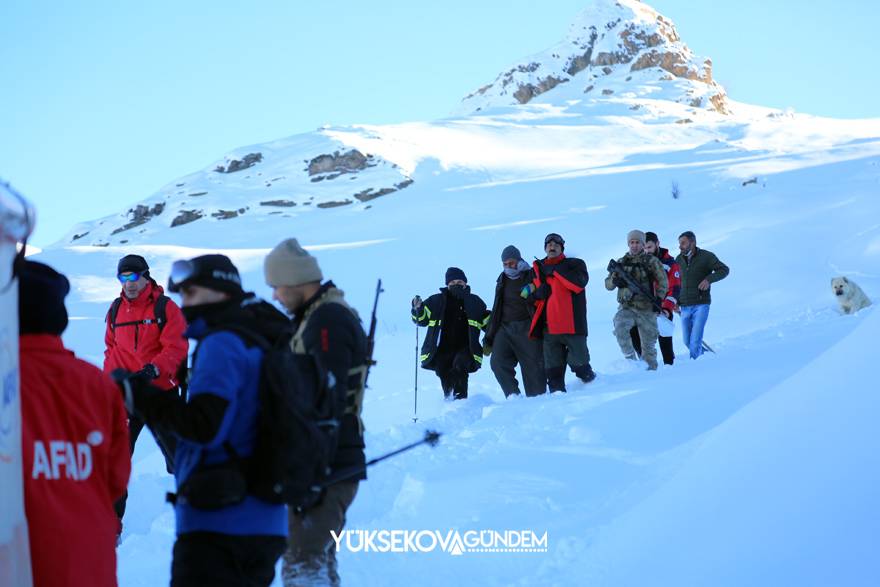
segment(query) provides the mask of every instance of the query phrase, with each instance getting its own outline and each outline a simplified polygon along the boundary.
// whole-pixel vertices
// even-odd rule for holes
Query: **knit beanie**
[[[659,244],[659,239],[657,234],[649,231],[645,233],[645,241],[648,242],[652,242],[656,244]]]
[[[117,270],[117,275],[127,272],[132,272],[141,274],[149,277],[149,267],[144,257],[138,255],[130,254],[121,258],[118,263]]]
[[[646,241],[646,236],[644,232],[639,230],[631,230],[627,236],[627,243],[632,240],[638,240],[644,245]]]
[[[188,285],[195,285],[236,296],[243,294],[240,275],[237,269],[227,256],[219,254],[210,254],[196,257],[188,261],[179,261],[172,264],[168,290],[173,293],[179,292],[181,287]]]
[[[321,270],[316,259],[303,249],[295,238],[290,238],[278,244],[267,256],[264,263],[264,273],[266,282],[270,287],[287,286],[295,286],[313,282],[320,282],[323,278]]]
[[[502,250],[501,258],[502,262],[506,261],[509,259],[520,260],[522,259],[520,251],[513,245],[509,245]]]
[[[24,260],[18,268],[19,290],[18,309],[20,334],[44,334],[61,335],[68,325],[68,315],[65,307],[64,299],[71,289],[67,278],[47,265],[37,262]]]
[[[455,280],[459,280],[463,281],[467,284],[467,279],[465,273],[460,269],[456,267],[449,267],[446,272],[445,277],[445,283],[448,285],[451,281]]]

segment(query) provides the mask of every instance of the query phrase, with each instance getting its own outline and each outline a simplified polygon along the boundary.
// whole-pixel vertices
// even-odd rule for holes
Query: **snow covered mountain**
[[[838,314],[828,279],[848,274],[876,301],[880,282],[880,119],[833,120],[738,103],[712,80],[708,62],[693,57],[669,21],[641,2],[600,0],[577,18],[564,42],[522,62],[462,102],[458,116],[432,122],[334,127],[237,150],[112,216],[79,224],[63,240],[36,256],[71,276],[69,346],[85,358],[101,363],[104,313],[120,288],[113,276],[118,258],[131,251],[146,255],[158,280],[165,280],[171,261],[211,251],[225,252],[241,267],[246,287],[268,297],[262,276],[262,257],[281,239],[295,235],[318,257],[322,267],[365,316],[378,278],[384,278],[376,356],[364,409],[369,457],[419,438],[425,427],[445,432],[439,448],[414,451],[375,467],[349,513],[349,529],[480,530],[530,529],[549,534],[547,553],[340,553],[345,584],[430,585],[863,585],[880,583],[880,572],[870,550],[880,529],[880,509],[873,491],[880,481],[880,458],[873,421],[880,412],[869,355],[880,317],[872,307],[853,317]],[[527,259],[542,255],[543,236],[552,230],[566,237],[566,253],[586,259],[592,278],[587,290],[591,354],[599,378],[587,387],[569,380],[570,394],[505,400],[487,366],[473,377],[468,401],[445,403],[433,373],[418,373],[418,421],[413,423],[416,332],[409,319],[409,299],[435,291],[450,264],[463,268],[475,293],[490,301],[504,245],[516,244]],[[732,268],[730,277],[716,285],[706,336],[719,353],[649,374],[622,360],[611,330],[616,298],[600,285],[608,259],[624,254],[626,232],[635,227],[656,232],[670,249],[687,228]],[[171,487],[159,450],[142,440],[135,455],[124,541],[119,549],[121,585],[155,585],[167,582],[174,521],[162,495]]]
[[[603,99],[617,96],[663,98],[698,108],[710,109],[722,114],[729,113],[724,89],[712,79],[712,64],[710,59],[698,59],[681,40],[672,22],[639,0],[605,0],[594,4],[582,12],[572,24],[566,38],[550,49],[520,61],[498,76],[494,82],[482,87],[464,99],[461,111],[465,113],[478,112],[494,106],[524,104],[535,101],[560,103],[563,99],[581,99],[586,94]]]

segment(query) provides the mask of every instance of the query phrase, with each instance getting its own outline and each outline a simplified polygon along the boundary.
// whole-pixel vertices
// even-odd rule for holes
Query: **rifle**
[[[366,385],[370,367],[376,364],[376,362],[373,358],[373,356],[375,345],[375,335],[377,324],[377,307],[380,294],[385,291],[382,288],[382,281],[380,278],[377,284],[371,318],[369,333],[367,339],[367,344],[366,363],[367,367],[364,379],[364,388],[368,387]]]
[[[653,293],[649,293],[630,275],[625,270],[623,265],[612,258],[608,264],[607,268],[610,273],[618,274],[626,283],[628,288],[634,293],[640,294],[650,300],[654,309],[658,312],[663,313],[662,304]]]
[[[651,300],[654,308],[661,313],[663,312],[662,304],[655,296],[651,295],[639,284],[623,269],[623,265],[613,259],[610,260],[607,268],[609,272],[618,274],[626,283],[631,290],[644,296]],[[715,354],[714,349],[708,345],[705,341],[701,341],[702,348]]]

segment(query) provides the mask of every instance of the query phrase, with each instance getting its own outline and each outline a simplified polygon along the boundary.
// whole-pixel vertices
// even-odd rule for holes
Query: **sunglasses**
[[[135,282],[139,280],[142,273],[132,272],[125,274],[120,274],[117,276],[119,281],[123,284],[126,282]]]

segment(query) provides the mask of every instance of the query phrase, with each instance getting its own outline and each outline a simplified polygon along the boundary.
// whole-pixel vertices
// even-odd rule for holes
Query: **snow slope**
[[[64,339],[79,355],[101,364],[104,312],[120,288],[113,278],[117,259],[130,251],[146,255],[157,278],[164,281],[171,261],[210,251],[225,252],[239,265],[247,287],[268,298],[261,271],[263,255],[281,239],[295,235],[317,255],[324,271],[366,316],[378,276],[387,290],[380,301],[377,357],[364,407],[369,457],[419,438],[427,427],[445,433],[437,449],[421,448],[375,467],[349,513],[349,529],[474,530],[531,530],[548,533],[548,553],[340,553],[345,584],[534,585],[878,584],[880,571],[869,550],[878,532],[877,441],[869,425],[878,414],[867,350],[876,336],[878,317],[873,307],[855,316],[839,315],[828,282],[834,275],[849,275],[876,301],[880,283],[880,119],[840,122],[730,102],[730,115],[678,101],[695,82],[686,78],[660,81],[657,67],[637,71],[628,82],[619,67],[604,79],[614,93],[571,96],[572,83],[560,85],[523,106],[492,103],[473,115],[400,125],[337,127],[242,149],[200,171],[175,181],[118,215],[79,224],[66,238],[36,256],[71,276],[70,327]],[[449,264],[463,268],[475,293],[490,301],[503,246],[516,243],[527,259],[542,255],[543,236],[552,230],[567,238],[566,254],[585,258],[592,276],[588,287],[589,343],[598,379],[588,387],[571,380],[568,395],[505,400],[487,367],[473,376],[469,400],[446,404],[433,373],[419,372],[417,423],[413,419],[416,332],[409,319],[409,299],[436,291]],[[616,297],[601,286],[608,258],[623,255],[628,229],[656,230],[667,247],[687,228],[731,267],[731,276],[715,286],[706,337],[719,354],[650,373],[622,360],[611,330]],[[147,438],[137,446],[119,567],[122,586],[167,583],[174,529],[171,509],[161,500],[171,485],[159,452]],[[308,174],[316,157],[353,151],[372,156],[360,169]],[[259,152],[263,159],[233,174],[213,170]],[[198,209],[201,219],[171,227],[182,211]],[[364,202],[353,195],[392,187],[397,190]],[[262,206],[272,198],[296,205]],[[317,204],[347,200],[352,203],[321,208]]]

